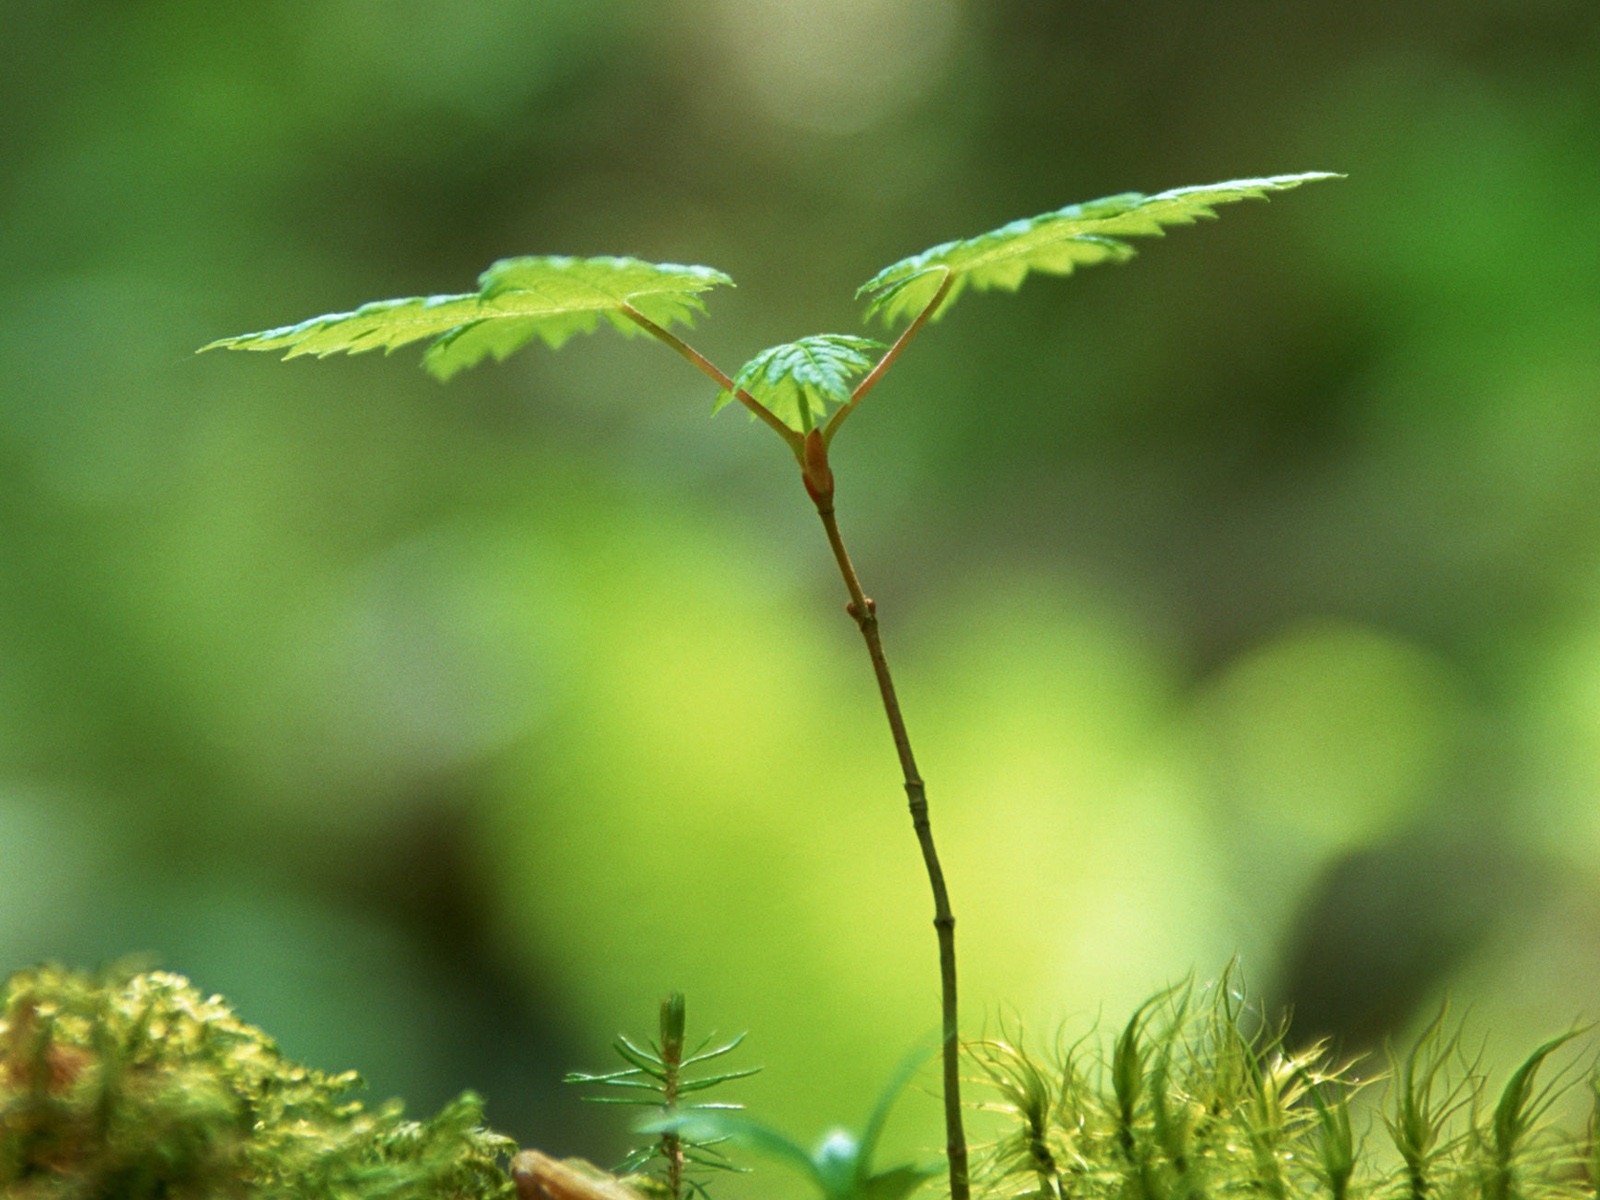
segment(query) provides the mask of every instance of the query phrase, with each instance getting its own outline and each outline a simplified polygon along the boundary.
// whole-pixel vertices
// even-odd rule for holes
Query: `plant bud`
[[[834,491],[833,476],[827,460],[827,450],[819,429],[813,427],[804,438],[802,458],[802,474],[807,489],[814,501],[823,502],[831,499]]]
[[[660,1016],[660,1031],[663,1055],[669,1062],[676,1062],[682,1059],[686,1019],[685,996],[680,992],[672,992],[662,1000]]]

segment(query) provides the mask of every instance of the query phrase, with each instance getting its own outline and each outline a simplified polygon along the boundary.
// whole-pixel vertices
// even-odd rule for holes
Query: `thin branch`
[[[630,305],[623,303],[622,312],[647,332],[679,353],[736,399],[753,414],[775,430],[796,455],[800,457],[803,438],[757,400],[745,389],[737,387],[732,378],[681,339],[649,319]]]
[[[947,271],[946,275],[930,301],[853,390],[848,401],[834,412],[823,430],[824,444],[830,443],[838,428],[861,400],[879,381],[915,336],[938,309],[953,285],[955,273]]]
[[[874,602],[866,596],[843,543],[833,507],[830,489],[826,495],[812,494],[851,601],[846,608],[864,637],[902,771],[909,809],[933,895],[941,981],[943,1091],[951,1200],[969,1200],[968,1155],[961,1108],[957,984],[954,932],[955,921],[932,833],[924,784],[920,777],[881,641]]]

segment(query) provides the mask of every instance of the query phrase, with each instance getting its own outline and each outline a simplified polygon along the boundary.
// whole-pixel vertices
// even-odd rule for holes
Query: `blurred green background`
[[[1135,3],[926,0],[271,0],[5,0],[0,59],[0,970],[50,957],[88,966],[139,952],[229,997],[294,1053],[429,1109],[465,1086],[487,1094],[491,1121],[546,1151],[610,1159],[623,1144],[613,1111],[578,1105],[554,1083],[569,1068],[604,1069],[615,1031],[650,1032],[664,990],[688,991],[691,1029],[750,1030],[748,1103],[802,1136],[862,1115],[894,1063],[938,1023],[931,907],[865,657],[791,459],[666,351],[604,334],[435,384],[411,352],[317,363],[190,353],[203,342],[389,296],[464,289],[497,256],[620,253],[729,271],[694,341],[730,371],[758,348],[814,331],[859,329],[853,289],[883,265],[933,243],[1101,194],[1322,168],[1350,174],[1143,245],[1136,263],[967,299],[918,344],[835,444],[841,522],[882,616],[960,919],[967,1029],[1110,1019],[1185,972],[1212,978],[1235,953],[1262,997],[1357,1049],[1409,1028],[1449,991],[1500,1061],[1600,1006],[1600,15],[1590,0]],[[940,1141],[927,1096],[913,1096],[899,1136],[907,1147]]]

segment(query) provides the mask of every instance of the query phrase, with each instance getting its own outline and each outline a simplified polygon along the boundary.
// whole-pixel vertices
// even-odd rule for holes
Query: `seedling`
[[[657,1108],[662,1126],[654,1143],[632,1150],[616,1169],[619,1175],[634,1175],[657,1161],[660,1165],[660,1182],[667,1200],[683,1200],[686,1194],[710,1200],[700,1176],[712,1172],[738,1170],[718,1148],[725,1138],[715,1135],[699,1138],[681,1133],[670,1122],[685,1114],[738,1111],[742,1105],[725,1101],[685,1100],[759,1072],[759,1067],[691,1075],[685,1072],[735,1051],[743,1041],[743,1034],[717,1046],[709,1036],[691,1050],[686,1050],[686,1001],[682,993],[675,991],[662,1000],[658,1038],[643,1046],[620,1034],[612,1047],[630,1067],[606,1074],[568,1073],[565,1082],[608,1089],[608,1093],[583,1097],[592,1102]]]
[[[858,290],[868,317],[905,326],[890,346],[857,335],[821,334],[766,349],[731,376],[670,330],[704,311],[703,293],[733,281],[710,267],[651,264],[631,258],[522,257],[498,261],[481,275],[477,292],[378,301],[288,326],[218,340],[205,347],[285,352],[285,357],[387,350],[428,339],[422,362],[441,381],[487,358],[502,359],[537,338],[553,349],[604,322],[625,335],[648,334],[680,354],[719,386],[713,412],[735,400],[781,439],[798,465],[805,490],[816,508],[849,598],[846,608],[865,641],[903,777],[910,814],[932,891],[939,960],[946,1146],[952,1200],[968,1200],[968,1164],[960,1098],[955,920],[930,824],[928,802],[882,644],[876,606],[866,593],[848,554],[836,518],[829,450],[841,427],[926,325],[942,316],[968,288],[1015,290],[1031,272],[1068,276],[1080,266],[1125,261],[1135,254],[1126,237],[1160,236],[1165,228],[1213,217],[1216,205],[1277,193],[1335,175],[1305,173],[1175,189],[1153,195],[1126,193],[1015,221],[977,236],[934,246],[880,270]]]
[[[920,1051],[905,1058],[884,1089],[859,1136],[844,1127],[831,1130],[811,1149],[770,1126],[739,1115],[724,1113],[693,1113],[676,1115],[644,1125],[640,1131],[700,1140],[729,1140],[765,1154],[798,1170],[818,1191],[819,1200],[903,1200],[939,1169],[907,1164],[881,1171],[873,1171],[873,1159],[893,1104],[928,1056]]]

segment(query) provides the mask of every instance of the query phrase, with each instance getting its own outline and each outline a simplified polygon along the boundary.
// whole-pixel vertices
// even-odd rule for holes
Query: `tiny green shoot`
[[[906,1164],[878,1172],[872,1163],[893,1104],[929,1055],[920,1051],[906,1058],[892,1076],[859,1134],[841,1127],[829,1131],[810,1149],[773,1127],[740,1115],[721,1113],[689,1113],[643,1124],[639,1132],[666,1134],[672,1132],[688,1139],[709,1140],[726,1139],[791,1166],[816,1187],[820,1200],[903,1200],[940,1169]]]
[[[744,1040],[743,1034],[717,1046],[710,1035],[691,1049],[685,1049],[686,1003],[683,993],[673,992],[661,1001],[658,1038],[642,1045],[619,1034],[612,1047],[629,1066],[623,1070],[602,1074],[574,1072],[565,1076],[565,1083],[596,1086],[610,1091],[583,1097],[592,1102],[657,1108],[661,1120],[669,1121],[687,1113],[740,1110],[743,1106],[733,1102],[683,1099],[758,1073],[759,1067],[694,1074],[686,1072],[734,1052]],[[695,1195],[708,1200],[704,1174],[740,1171],[718,1148],[724,1138],[692,1139],[673,1129],[663,1129],[652,1143],[632,1150],[616,1168],[617,1175],[634,1175],[658,1161],[660,1179],[669,1200]]]

